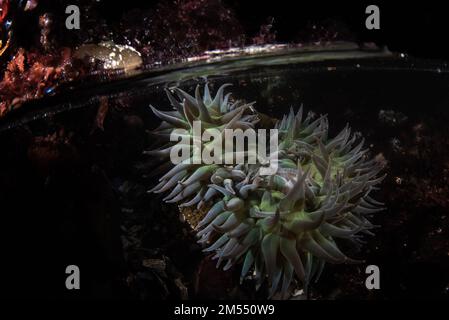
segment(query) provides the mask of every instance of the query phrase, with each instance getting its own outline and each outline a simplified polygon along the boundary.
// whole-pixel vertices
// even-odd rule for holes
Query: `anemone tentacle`
[[[316,118],[310,111],[305,117],[302,105],[296,113],[293,109],[273,126],[278,130],[279,150],[267,158],[277,159],[278,171],[265,177],[259,173],[266,163],[229,165],[213,164],[194,164],[189,161],[181,162],[168,171],[150,192],[167,193],[164,201],[178,204],[182,207],[202,207],[208,204],[210,208],[196,226],[197,234],[205,252],[214,252],[218,267],[222,266],[224,271],[237,264],[242,263],[241,282],[245,279],[252,269],[258,288],[266,277],[269,283],[269,298],[279,293],[281,298],[286,298],[294,286],[302,285],[305,291],[311,282],[319,277],[325,263],[354,263],[359,261],[347,257],[337,246],[338,239],[347,239],[357,247],[361,242],[361,234],[372,234],[371,230],[375,227],[367,218],[372,214],[383,210],[383,204],[373,199],[371,193],[384,177],[378,175],[382,168],[381,164],[368,158],[368,149],[363,149],[364,141],[358,134],[352,134],[348,125],[332,139],[328,137],[329,124],[326,114]],[[198,85],[193,96],[178,88],[166,91],[173,111],[160,111],[151,106],[153,113],[163,121],[153,133],[164,139],[175,129],[185,129],[192,135],[192,121],[201,121],[204,130],[214,128],[222,132],[226,128],[255,128],[259,118],[251,103],[234,100],[230,94],[223,95],[227,85],[221,86],[213,98],[206,83],[202,96]],[[163,147],[148,153],[167,159],[173,145],[168,142]],[[214,143],[224,143],[222,136]]]

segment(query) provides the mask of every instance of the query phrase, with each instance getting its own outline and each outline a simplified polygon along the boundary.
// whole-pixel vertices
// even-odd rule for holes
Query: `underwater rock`
[[[381,122],[390,126],[393,126],[401,124],[405,122],[408,118],[407,116],[400,112],[396,112],[393,110],[380,110],[378,116],[378,118]]]
[[[268,159],[275,162],[277,170],[268,176],[261,173],[271,163],[261,162],[255,164],[241,163],[230,165],[196,163],[193,151],[191,158],[177,164],[165,174],[151,192],[168,194],[163,200],[169,203],[177,203],[182,207],[201,209],[207,205],[211,208],[196,226],[197,234],[205,252],[214,254],[218,267],[223,264],[226,271],[236,264],[242,263],[241,282],[249,276],[255,280],[258,289],[268,277],[270,288],[269,297],[289,298],[293,289],[301,285],[306,293],[310,282],[318,279],[326,263],[353,263],[360,262],[346,256],[338,247],[337,241],[344,238],[356,248],[362,247],[361,235],[372,235],[373,224],[367,219],[371,214],[383,210],[382,205],[369,195],[385,177],[377,177],[383,166],[375,159],[368,159],[368,149],[363,149],[364,141],[347,126],[334,138],[328,137],[328,121],[325,115],[314,119],[312,112],[305,116],[301,107],[296,114],[293,109],[275,125],[279,138],[278,150],[270,153]],[[194,97],[179,88],[165,91],[174,111],[160,111],[151,106],[152,110],[163,122],[153,133],[168,141],[163,148],[145,152],[168,162],[174,145],[169,140],[174,129],[184,129],[191,142],[197,141],[194,136],[194,121],[201,121],[205,131],[215,129],[222,133],[227,129],[254,129],[259,120],[253,105],[232,98],[230,93],[224,96],[225,84],[219,88],[215,97],[211,96],[209,88],[206,84],[202,95],[198,85]],[[212,144],[224,145],[225,134],[220,134],[218,141],[201,141],[202,147],[207,148]]]

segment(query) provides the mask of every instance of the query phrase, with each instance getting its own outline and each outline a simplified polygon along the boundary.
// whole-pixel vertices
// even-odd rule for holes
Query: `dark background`
[[[449,24],[448,13],[441,2],[437,1],[416,2],[410,1],[391,1],[383,3],[378,1],[358,1],[350,4],[341,2],[321,1],[256,1],[224,0],[223,2],[233,11],[244,28],[247,34],[256,34],[259,30],[260,26],[273,18],[273,28],[276,33],[278,42],[289,42],[315,40],[321,36],[337,33],[336,38],[343,40],[352,40],[360,42],[374,42],[380,45],[386,45],[390,50],[408,53],[417,57],[449,59],[449,49],[446,44],[449,34]],[[367,30],[365,26],[366,15],[365,10],[370,3],[378,6],[380,10],[380,30]],[[142,5],[142,1],[127,0],[116,6],[105,5],[105,14],[112,18],[120,16],[124,10]],[[155,1],[144,1],[145,6],[154,6]]]
[[[259,1],[223,0],[222,3],[234,13],[243,28],[246,35],[253,36],[259,32],[261,25],[272,23],[277,42],[314,42],[322,40],[346,40],[360,42],[374,42],[381,46],[385,45],[392,51],[407,53],[420,58],[426,58],[449,59],[449,49],[446,43],[449,35],[448,14],[441,2],[435,1],[418,2],[402,1],[384,3],[377,1],[357,1],[357,3],[346,4],[327,1],[289,1],[285,0],[269,1]],[[124,13],[132,9],[150,10],[155,8],[159,3],[166,2],[173,3],[177,1],[156,1],[128,0],[126,1],[102,1],[96,4],[101,17],[111,23],[118,22]],[[55,15],[64,14],[65,7],[69,4],[77,4],[81,8],[95,2],[88,0],[67,1],[63,0],[40,0],[37,10],[53,11]],[[372,3],[380,8],[380,30],[367,30],[365,26],[365,8]],[[25,23],[20,26],[17,36],[23,39],[39,33],[36,23]],[[38,18],[34,11],[24,18]]]
[[[313,37],[312,25],[321,26],[329,32],[336,32],[341,34],[337,38],[344,40],[353,40],[361,42],[375,42],[380,45],[386,45],[390,50],[408,53],[422,58],[449,58],[449,51],[446,45],[446,39],[449,33],[447,13],[442,5],[435,1],[422,2],[390,1],[386,3],[375,1],[357,1],[358,3],[345,4],[326,1],[276,1],[264,2],[256,5],[250,1],[227,0],[226,3],[235,10],[245,27],[251,32],[255,32],[258,25],[264,21],[265,17],[270,16],[274,17],[274,26],[280,42],[288,42],[294,40],[298,32],[305,36],[303,32],[308,32]],[[378,6],[380,10],[380,30],[367,30],[365,26],[366,15],[365,10],[370,3]]]

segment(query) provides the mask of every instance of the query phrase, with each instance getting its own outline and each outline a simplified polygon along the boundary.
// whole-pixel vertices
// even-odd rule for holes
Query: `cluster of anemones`
[[[200,243],[204,245],[206,252],[214,252],[217,266],[224,265],[223,270],[242,262],[241,281],[250,273],[258,288],[268,277],[271,297],[278,292],[285,299],[298,282],[306,290],[311,280],[318,278],[326,262],[333,263],[356,262],[340,251],[335,240],[342,238],[358,246],[362,243],[361,236],[370,232],[374,226],[368,221],[367,216],[382,209],[382,204],[372,199],[369,194],[382,179],[378,174],[381,169],[381,163],[367,157],[367,150],[363,150],[363,141],[346,126],[335,138],[328,138],[328,123],[325,115],[315,119],[310,112],[305,118],[301,107],[296,114],[293,110],[274,126],[278,130],[279,146],[275,158],[277,170],[271,175],[261,175],[261,169],[266,167],[268,163],[227,165],[213,164],[195,164],[191,161],[185,161],[176,165],[160,178],[160,182],[150,191],[158,193],[168,192],[163,201],[178,204],[182,207],[210,208],[196,226]],[[205,84],[203,96],[198,85],[194,97],[178,88],[173,89],[175,96],[167,88],[167,94],[174,111],[160,111],[152,107],[153,112],[164,122],[153,133],[167,138],[174,129],[182,128],[191,133],[193,121],[201,121],[205,130],[216,128],[221,131],[227,128],[254,128],[258,121],[257,113],[250,104],[231,99],[230,94],[224,95],[225,85],[221,86],[213,99],[208,88]],[[169,156],[174,144],[168,142],[167,146],[147,153],[165,158]]]

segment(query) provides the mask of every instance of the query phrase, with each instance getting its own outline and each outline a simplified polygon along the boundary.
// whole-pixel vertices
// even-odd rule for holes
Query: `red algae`
[[[74,54],[79,47],[85,45],[94,45],[106,41],[110,41],[118,45],[128,46],[138,51],[142,58],[144,69],[151,69],[157,66],[180,62],[212,50],[225,50],[246,45],[261,45],[275,42],[276,34],[273,29],[273,18],[268,18],[267,23],[262,25],[259,32],[253,36],[247,35],[234,12],[219,0],[189,0],[185,1],[162,2],[141,10],[136,9],[124,12],[116,23],[103,19],[101,14],[104,3],[82,1],[80,7],[84,16],[83,27],[75,33],[71,32],[63,27],[65,17],[54,14],[52,4],[44,1],[32,1],[25,7],[15,11],[14,15],[9,14],[12,3],[8,1],[1,1],[2,8],[0,22],[10,18],[13,28],[25,23],[37,34],[26,35],[33,39],[24,45],[23,40],[15,37],[7,49],[4,42],[5,54],[1,55],[4,69],[0,83],[0,118],[26,102],[54,93],[62,84],[76,80],[80,80],[89,75],[105,74],[106,78],[113,78],[115,73],[107,70],[101,61],[96,60],[95,56],[80,59]],[[27,11],[27,21],[17,18],[22,11]],[[0,29],[2,39],[9,36],[4,29]],[[37,19],[29,19],[34,15]],[[36,25],[30,25],[33,20]]]
[[[71,65],[71,49],[63,48],[58,54],[44,54],[33,51],[27,51],[20,47],[12,60],[7,63],[0,86],[0,116],[4,116],[7,112],[20,106],[23,102],[41,97],[45,94],[51,92],[61,81],[70,80],[69,70]]]

